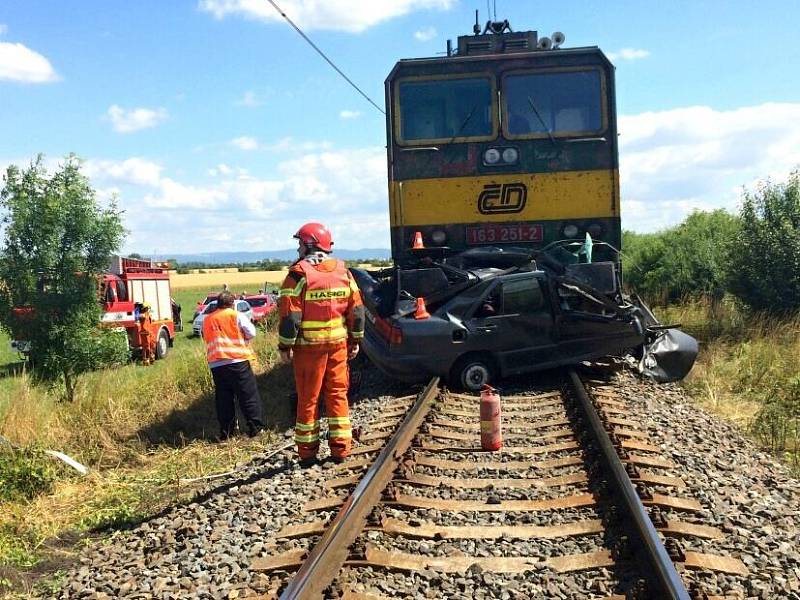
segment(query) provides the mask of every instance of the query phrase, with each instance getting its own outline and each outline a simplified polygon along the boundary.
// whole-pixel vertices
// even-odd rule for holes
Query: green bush
[[[729,245],[737,236],[740,220],[722,209],[711,212],[693,212],[681,224],[658,233],[648,234],[638,234],[626,231],[623,235],[624,266],[626,285],[650,300],[664,304],[687,298],[709,297],[719,301],[724,294],[728,271]]]
[[[728,282],[731,292],[753,310],[781,314],[792,313],[800,310],[800,172],[795,171],[784,184],[775,184],[769,181],[763,182],[755,192],[745,194],[741,211],[741,231],[735,243],[730,246],[730,271]]]
[[[19,449],[11,449],[4,446],[0,451],[0,500],[9,501],[30,500],[40,494],[50,492],[57,477],[57,470],[51,459],[41,449],[34,447]]]

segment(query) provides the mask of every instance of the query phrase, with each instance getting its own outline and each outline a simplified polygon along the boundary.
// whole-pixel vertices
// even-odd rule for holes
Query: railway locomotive
[[[663,382],[685,377],[697,354],[696,340],[671,326],[662,326],[642,300],[622,292],[619,254],[621,231],[613,67],[598,47],[561,49],[563,34],[541,39],[535,31],[513,32],[505,21],[491,22],[471,36],[461,36],[444,58],[400,60],[386,79],[387,133],[390,228],[394,267],[378,271],[352,270],[368,311],[363,350],[374,364],[393,377],[415,382],[439,375],[455,387],[476,390],[503,377],[592,360],[607,355],[629,356],[642,373]]]
[[[565,36],[557,32],[550,37],[539,37],[536,31],[513,32],[508,21],[487,23],[482,32],[476,18],[475,35],[458,37],[456,49],[448,42],[446,57],[399,60],[385,81],[390,223],[392,255],[397,264],[408,264],[416,256],[409,251],[418,232],[424,244],[456,251],[484,245],[540,248],[557,240],[593,238],[619,249],[621,240],[617,131],[613,66],[598,47],[561,49]],[[615,259],[614,253],[599,247],[597,259]]]

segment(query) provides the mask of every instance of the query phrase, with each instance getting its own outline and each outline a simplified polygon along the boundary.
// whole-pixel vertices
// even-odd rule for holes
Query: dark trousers
[[[215,386],[216,409],[222,437],[228,437],[233,433],[236,423],[236,412],[234,399],[238,399],[240,409],[247,423],[249,435],[255,434],[264,427],[262,412],[261,401],[255,377],[248,360],[236,363],[215,367],[211,371]]]

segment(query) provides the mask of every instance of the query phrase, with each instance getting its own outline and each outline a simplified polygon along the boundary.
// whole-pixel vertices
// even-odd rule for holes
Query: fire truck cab
[[[148,260],[136,259],[113,256],[108,272],[102,275],[100,281],[100,300],[103,310],[101,321],[101,326],[123,328],[127,334],[129,346],[135,354],[141,353],[140,340],[140,311],[145,304],[149,305],[151,317],[148,327],[151,340],[155,340],[155,357],[159,359],[165,357],[174,342],[175,331],[168,266]]]

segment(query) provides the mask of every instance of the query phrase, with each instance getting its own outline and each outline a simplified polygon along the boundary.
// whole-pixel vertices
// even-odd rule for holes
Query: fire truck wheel
[[[165,357],[169,350],[169,338],[168,334],[166,330],[162,329],[159,333],[158,339],[157,340],[155,353],[157,359],[161,359]]]

